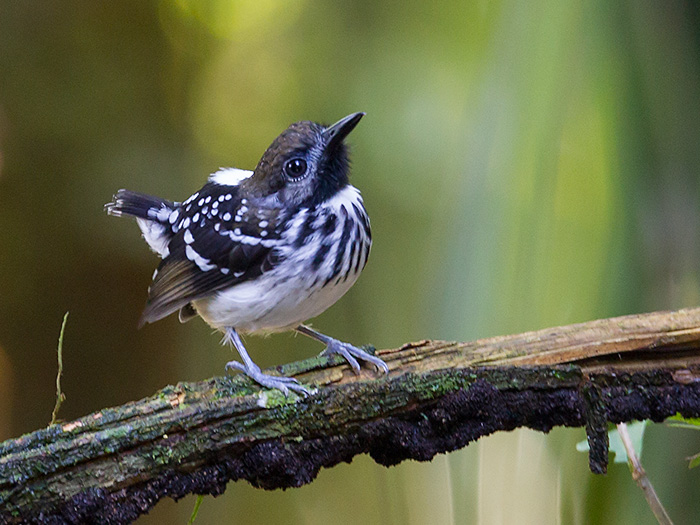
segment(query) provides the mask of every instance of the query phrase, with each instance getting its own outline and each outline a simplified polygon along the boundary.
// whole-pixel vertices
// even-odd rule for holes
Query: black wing
[[[192,301],[203,298],[217,291],[257,277],[273,268],[280,261],[275,248],[279,241],[278,217],[277,210],[255,208],[247,200],[238,198],[236,189],[207,184],[192,200],[185,201],[180,208],[181,213],[173,227],[175,234],[169,245],[169,255],[162,260],[149,289],[149,297],[140,321],[141,325],[159,320],[187,305]]]

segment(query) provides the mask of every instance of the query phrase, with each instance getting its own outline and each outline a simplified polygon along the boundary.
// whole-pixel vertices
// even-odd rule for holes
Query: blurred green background
[[[197,0],[93,2],[0,2],[0,440],[46,426],[54,403],[57,339],[64,311],[70,311],[64,346],[64,420],[146,396],[167,384],[219,375],[232,355],[200,320],[181,326],[175,317],[136,330],[155,260],[133,222],[107,217],[101,206],[121,187],[181,200],[196,190],[219,165],[251,169],[273,138],[295,119],[331,122],[355,110],[368,113],[353,135],[353,183],[362,190],[372,221],[375,242],[368,267],[351,293],[313,323],[321,330],[354,343],[390,347],[423,337],[466,340],[618,315],[700,304],[700,10],[696,2],[413,1]],[[656,523],[625,466],[612,464],[608,476],[593,476],[574,444],[585,437],[582,429],[556,429],[549,436],[525,430],[498,434],[426,464],[409,462],[387,470],[364,457],[321,473],[315,482],[298,490],[266,492],[233,482],[222,497],[206,497],[196,523],[389,523]],[[684,457],[700,451],[698,433],[656,425],[648,430],[642,462],[677,524],[700,521],[700,471],[688,471]],[[322,350],[312,341],[286,334],[246,340],[255,360],[264,366],[305,358]],[[195,501],[191,496],[179,502],[163,501],[140,524],[186,523]]]

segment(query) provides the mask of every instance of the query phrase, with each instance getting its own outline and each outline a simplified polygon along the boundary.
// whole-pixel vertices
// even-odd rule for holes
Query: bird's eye
[[[285,164],[284,169],[286,175],[292,178],[299,178],[305,174],[307,170],[307,164],[305,160],[301,158],[295,158],[290,160]]]

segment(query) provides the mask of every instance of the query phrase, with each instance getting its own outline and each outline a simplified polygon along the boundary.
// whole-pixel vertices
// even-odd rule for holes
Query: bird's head
[[[344,139],[355,127],[364,115],[362,112],[354,113],[327,127],[310,121],[301,121],[292,124],[276,138],[263,155],[252,176],[241,183],[241,189],[250,196],[267,201],[270,205],[297,206],[306,206],[320,203],[331,197],[348,183],[349,164],[347,150]]]

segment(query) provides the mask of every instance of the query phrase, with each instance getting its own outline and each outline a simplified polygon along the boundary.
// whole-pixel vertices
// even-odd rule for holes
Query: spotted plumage
[[[360,349],[315,332],[300,323],[319,314],[337,301],[354,283],[367,262],[371,244],[370,224],[359,191],[348,183],[348,160],[344,139],[364,114],[356,113],[329,127],[306,121],[293,124],[272,143],[253,172],[231,168],[217,170],[200,190],[181,203],[120,189],[107,207],[108,214],[135,216],[145,239],[162,260],[154,275],[141,323],[153,322],[177,311],[182,322],[199,314],[208,324],[225,332],[225,338],[237,348],[245,364],[231,362],[226,366],[240,369],[265,387],[309,393],[292,378],[281,378],[262,373],[247,355],[239,334],[295,329],[327,344],[326,354],[339,353],[357,370],[359,360],[369,361],[384,371],[388,370],[384,362]]]

